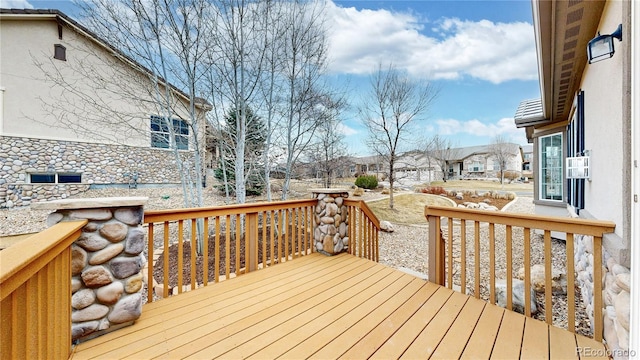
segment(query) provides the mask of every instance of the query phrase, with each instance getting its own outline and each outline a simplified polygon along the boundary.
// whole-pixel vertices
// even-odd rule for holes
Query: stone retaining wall
[[[66,198],[89,189],[91,184],[128,184],[129,180],[126,173],[139,173],[139,183],[159,184],[164,183],[179,183],[180,175],[177,170],[173,152],[163,149],[65,141],[37,139],[20,137],[0,136],[0,208],[9,208],[29,205],[34,202]],[[29,173],[81,173],[81,184],[29,184]],[[182,151],[185,161],[190,157],[190,152]]]
[[[72,258],[71,269],[72,299],[72,340],[76,340],[101,334],[130,323],[141,316],[143,279],[142,269],[145,259],[143,252],[145,248],[145,233],[142,227],[143,208],[146,198],[112,198],[108,199],[83,199],[33,204],[40,209],[56,209],[48,216],[47,223],[49,227],[59,222],[81,219],[86,219],[90,221],[82,230],[81,235],[71,247]]]
[[[344,205],[344,201],[348,196],[347,190],[325,189],[312,189],[313,198],[318,200],[315,210],[314,219],[314,242],[317,251],[330,255],[339,254],[337,253],[348,251],[349,238],[348,237],[348,207]]]
[[[630,296],[630,269],[622,264],[604,248],[603,253],[603,276],[601,280],[603,284],[603,293],[598,296],[603,296],[604,312],[604,337],[610,350],[615,354],[621,354],[628,353],[629,347]],[[576,235],[574,257],[576,269],[576,280],[580,288],[583,301],[593,329],[593,247],[593,236]]]

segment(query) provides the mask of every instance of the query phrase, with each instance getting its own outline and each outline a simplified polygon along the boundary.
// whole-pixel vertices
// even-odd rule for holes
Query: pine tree
[[[260,173],[262,166],[261,162],[266,139],[266,129],[263,120],[254,114],[252,110],[247,107],[246,109],[247,129],[245,143],[245,152],[244,157],[245,161],[246,191],[246,195],[261,195],[265,187],[265,182]],[[224,152],[225,156],[219,159],[220,164],[215,171],[215,176],[219,181],[224,181],[223,169],[226,169],[226,179],[234,194],[235,176],[234,166],[236,157],[234,152],[237,130],[237,120],[241,110],[231,109],[225,117],[225,121],[224,132],[221,139],[223,144],[228,150]],[[225,167],[222,166],[222,161],[225,161]]]

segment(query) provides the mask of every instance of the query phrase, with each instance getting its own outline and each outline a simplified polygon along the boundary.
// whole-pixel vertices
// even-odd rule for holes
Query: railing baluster
[[[298,256],[302,255],[300,254],[301,248],[300,236],[298,224],[299,224],[299,217],[300,215],[299,208],[295,208],[294,210],[293,208],[292,229],[293,239],[292,244],[292,248],[297,246],[297,248],[293,250],[294,258],[300,257]]]
[[[548,230],[544,230],[544,240],[545,262],[545,315],[546,323],[551,325],[553,324],[552,311],[552,275],[551,238],[551,232]]]
[[[154,244],[154,227],[152,222],[148,226],[148,238],[147,271],[147,303],[151,303],[153,300],[153,266]]]
[[[268,230],[267,223],[267,211],[259,213],[262,215],[262,255],[261,260],[263,269],[267,267],[267,228]]]
[[[231,245],[231,215],[226,215],[225,220],[225,228],[226,232],[225,233],[225,279],[230,279],[230,275],[231,267],[230,269],[231,255],[230,251]]]
[[[216,215],[215,220],[215,241],[214,245],[215,249],[214,260],[214,280],[217,284],[220,280],[220,217]]]
[[[512,240],[512,226],[507,225],[505,230],[506,232],[506,282],[507,284],[506,289],[507,299],[506,297],[507,305],[507,310],[513,310],[512,297],[513,289],[512,287],[513,279]]]
[[[269,232],[270,234],[270,264],[271,266],[275,265],[277,257],[274,254],[274,236],[276,231],[275,224],[275,211],[271,211],[269,212],[270,222]]]
[[[285,250],[283,249],[284,241],[284,233],[283,235],[284,230],[285,214],[285,210],[280,210],[279,213],[279,230],[280,230],[278,234],[278,258],[280,262],[284,262]]]
[[[179,220],[178,223],[178,260],[177,258],[178,264],[177,268],[178,270],[178,294],[182,294],[183,278],[183,243],[184,237],[183,230],[183,220]]]
[[[524,241],[524,270],[525,272],[524,285],[525,293],[524,291],[525,299],[525,315],[529,317],[531,316],[531,291],[530,293],[531,285],[531,275],[530,271],[531,265],[530,257],[531,259],[530,249],[531,251],[530,240],[531,231],[528,227],[523,229]]]
[[[567,297],[568,309],[567,313],[568,319],[568,330],[575,333],[575,286],[572,285],[575,284],[574,248],[574,233],[566,233],[566,243],[567,283]]]
[[[206,286],[208,285],[209,269],[208,263],[209,263],[208,259],[209,231],[209,218],[205,216],[204,220],[203,243],[204,243],[203,250],[203,285]]]
[[[191,267],[190,275],[191,285],[191,290],[195,290],[197,285],[196,276],[196,232],[197,234],[196,225],[196,220],[194,217],[191,222],[191,236],[190,247],[191,251],[190,253],[191,261],[190,260]]]
[[[480,298],[480,283],[481,279],[480,274],[480,230],[479,225],[480,225],[479,221],[474,221],[474,250],[475,280],[474,282],[475,286],[475,290],[474,290],[476,298]]]
[[[489,244],[490,266],[490,274],[489,278],[490,286],[490,303],[495,305],[496,301],[495,276],[495,223],[489,223]]]
[[[594,301],[593,312],[594,310],[594,339],[597,341],[602,341],[603,332],[602,299],[602,236],[593,236],[594,261],[593,267],[594,275],[593,281],[594,285],[593,291]]]
[[[245,245],[247,249],[245,259],[245,271],[246,273],[257,270],[258,260],[258,213],[249,213],[245,215],[246,237]]]
[[[241,215],[236,213],[235,218],[235,235],[234,239],[235,247],[235,275],[238,276],[240,275],[241,263],[242,239]],[[245,267],[246,265],[246,257],[245,259]],[[246,252],[246,245],[245,250]],[[246,241],[246,236],[245,239]]]
[[[167,298],[169,290],[169,222],[165,221],[163,225],[164,235],[163,243],[164,247],[163,256],[163,263],[164,267],[163,276],[163,298]]]
[[[466,295],[466,220],[461,219],[460,226],[460,232],[461,242],[460,255],[461,277],[461,292]]]
[[[449,289],[453,289],[453,218],[447,218],[447,227],[448,233],[447,237],[448,241],[447,240],[448,256],[448,281],[447,286]]]

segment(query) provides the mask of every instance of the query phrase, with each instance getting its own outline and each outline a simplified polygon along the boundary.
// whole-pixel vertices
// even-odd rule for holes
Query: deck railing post
[[[311,189],[313,198],[317,199],[317,203],[314,214],[313,231],[314,244],[316,251],[329,255],[334,255],[342,252],[349,251],[349,220],[348,207],[343,201],[348,198],[348,191],[344,189]]]
[[[71,279],[62,280],[71,282],[71,327],[70,332],[74,341],[93,337],[131,323],[140,317],[142,309],[143,267],[144,261],[142,254],[146,247],[145,232],[142,227],[143,217],[143,206],[148,198],[130,197],[121,198],[66,199],[32,204],[33,209],[54,210],[47,219],[47,224],[51,226],[60,222],[75,220],[88,220],[79,237],[71,247]]]
[[[441,285],[444,285],[444,256],[445,256],[440,229],[440,216],[426,216],[429,224],[428,252],[428,281]]]

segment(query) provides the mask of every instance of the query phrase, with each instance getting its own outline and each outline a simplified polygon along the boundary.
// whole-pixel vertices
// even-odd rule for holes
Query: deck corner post
[[[442,238],[440,228],[440,217],[436,216],[426,215],[429,224],[428,245],[428,281],[444,286],[444,247],[442,243]]]
[[[142,226],[144,219],[144,205],[148,199],[144,197],[119,197],[110,198],[66,199],[31,204],[33,209],[54,210],[48,215],[47,224],[51,226],[64,221],[86,220],[89,222],[82,228],[79,238],[71,245],[70,272],[71,294],[71,307],[69,312],[71,319],[71,340],[75,342],[90,339],[131,324],[141,316],[143,297],[142,291],[145,278],[145,259],[144,254],[147,247],[145,232]]]
[[[348,199],[349,194],[346,189],[311,189],[312,197],[317,200],[313,218],[313,243],[316,251],[330,256],[349,251],[349,226],[354,224],[349,224],[349,209],[344,200]]]

